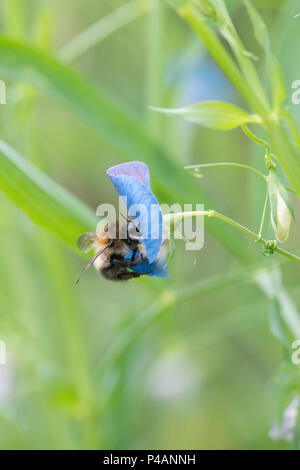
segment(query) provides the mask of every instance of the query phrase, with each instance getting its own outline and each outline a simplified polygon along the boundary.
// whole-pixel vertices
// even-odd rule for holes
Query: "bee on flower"
[[[135,161],[114,166],[108,169],[107,173],[116,190],[127,208],[128,216],[125,221],[119,221],[111,225],[107,225],[99,232],[86,232],[78,240],[77,245],[85,254],[93,249],[94,255],[83,270],[82,275],[92,264],[104,278],[115,281],[132,279],[145,275],[156,277],[168,277],[167,259],[168,251],[168,240],[164,240],[163,233],[163,216],[158,201],[151,190],[150,175],[147,165],[142,162]]]

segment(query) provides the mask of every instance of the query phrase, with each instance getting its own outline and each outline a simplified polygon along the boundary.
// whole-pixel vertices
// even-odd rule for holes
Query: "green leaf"
[[[31,164],[8,145],[0,140],[0,188],[38,224],[52,231],[62,239],[74,247],[78,236],[85,231],[95,229],[97,219],[90,209],[78,200],[66,190],[53,181]]]
[[[59,53],[60,58],[69,63],[76,60],[98,43],[128,24],[150,11],[152,7],[152,2],[145,0],[131,0],[100,19],[73,38],[69,43],[62,47]]]
[[[270,40],[267,28],[261,16],[249,0],[244,0],[245,5],[250,19],[252,24],[255,36],[257,41],[265,51],[267,55],[270,50]]]
[[[280,108],[286,97],[286,89],[281,69],[280,65],[276,57],[271,53],[269,59],[269,64],[271,80],[272,87],[273,103],[274,110],[277,114],[279,112]]]
[[[200,201],[211,207],[217,206],[210,196],[199,186],[191,184],[191,179],[166,153],[151,137],[138,118],[108,95],[97,89],[77,73],[48,55],[31,46],[0,37],[0,75],[2,79],[18,80],[32,85],[40,91],[59,100],[65,104],[88,125],[126,160],[141,160],[148,164],[157,194],[160,198],[160,202],[174,200],[178,202],[187,201]],[[230,229],[214,224],[210,224],[209,230],[232,252],[241,259],[245,261],[249,260],[244,243]]]
[[[21,0],[5,0],[2,3],[2,16],[4,17],[4,21],[5,29],[8,34],[12,35],[17,38],[24,38],[26,34],[25,28],[24,15],[24,11],[23,6]]]
[[[81,76],[49,56],[28,45],[20,44],[4,38],[0,38],[0,77],[29,83],[42,92],[63,102],[76,114],[93,129],[120,154],[127,160],[141,160],[148,163],[152,174],[164,188],[164,192],[176,197],[185,199],[187,190],[189,197],[196,196],[206,199],[201,193],[192,189],[189,178],[184,175],[182,171],[151,137],[139,120],[127,109],[107,94],[97,89]]]
[[[249,87],[255,91],[257,97],[266,108],[270,107],[256,70],[253,63],[253,60],[258,60],[256,56],[246,49],[236,30],[229,14],[224,0],[212,0],[217,14],[217,24],[221,34],[229,44],[246,81]]]
[[[247,9],[253,28],[256,39],[263,49],[265,53],[268,65],[268,72],[270,77],[272,88],[273,102],[273,106],[276,113],[278,112],[281,105],[286,97],[286,90],[280,66],[277,59],[272,53],[270,40],[267,28],[259,12],[255,9],[250,0],[244,0],[245,5]]]
[[[257,116],[248,114],[240,108],[228,103],[216,101],[207,101],[194,104],[183,108],[175,109],[168,109],[151,107],[153,110],[170,115],[176,115],[181,116],[188,121],[194,122],[205,127],[218,130],[230,130],[240,126],[243,124],[251,122],[259,122],[259,118]]]

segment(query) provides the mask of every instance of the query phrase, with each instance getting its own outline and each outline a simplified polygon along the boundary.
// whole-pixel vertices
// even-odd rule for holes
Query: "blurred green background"
[[[8,364],[0,366],[0,448],[5,449],[167,448],[174,449],[261,449],[290,447],[285,441],[273,442],[268,436],[271,421],[275,419],[280,389],[277,378],[298,368],[285,363],[282,345],[269,329],[270,301],[280,292],[279,307],[297,316],[300,307],[299,266],[289,262],[278,268],[273,264],[278,258],[267,260],[262,257],[262,249],[244,236],[212,220],[205,221],[205,247],[198,253],[184,251],[184,242],[177,242],[175,255],[169,267],[170,279],[143,279],[117,284],[107,282],[90,269],[77,288],[74,283],[85,261],[74,247],[67,246],[52,234],[32,222],[4,193],[0,192],[1,213],[0,224],[0,339],[6,342]],[[151,112],[147,106],[176,107],[207,99],[220,99],[242,105],[239,97],[192,32],[164,1],[132,2],[135,19],[118,28],[77,57],[69,57],[65,45],[101,18],[111,21],[110,14],[126,4],[125,0],[51,0],[1,0],[1,35],[31,44],[66,63],[136,115],[181,169],[176,183],[180,194],[181,173],[200,200],[171,196],[165,189],[168,172],[159,179],[157,161],[148,160],[156,195],[161,202],[204,203],[207,209],[217,209],[257,231],[264,200],[265,186],[255,175],[236,168],[208,169],[201,180],[184,174],[183,165],[220,161],[242,162],[264,170],[263,150],[249,141],[240,130],[218,133]],[[106,173],[107,168],[128,159],[106,142],[67,106],[11,76],[7,83],[6,105],[0,105],[1,138],[94,210],[101,203],[118,201]],[[254,1],[269,27],[274,50],[282,65],[288,92],[287,103],[291,102],[291,83],[300,78],[299,49],[299,18],[294,18],[298,2],[283,0]],[[277,292],[259,288],[256,280],[257,269],[245,265],[234,253],[236,247],[225,246],[217,240],[225,229],[240,242],[251,265],[274,266],[279,277]],[[227,2],[236,26],[250,51],[260,56],[242,1]],[[298,226],[296,222],[287,247],[297,251]],[[293,113],[300,121],[300,106],[293,105]],[[256,62],[264,78],[263,61]],[[299,203],[294,199],[294,207],[299,219]],[[267,222],[267,237],[272,238],[271,226]],[[202,194],[203,188],[216,206]]]

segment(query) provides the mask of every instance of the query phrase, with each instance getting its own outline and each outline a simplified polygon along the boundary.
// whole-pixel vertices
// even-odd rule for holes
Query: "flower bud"
[[[274,170],[271,170],[268,177],[269,187],[269,194],[271,206],[271,221],[272,225],[276,238],[278,242],[283,243],[287,240],[289,233],[291,224],[294,219],[293,209],[290,202],[288,194],[286,190],[280,181],[276,174]]]

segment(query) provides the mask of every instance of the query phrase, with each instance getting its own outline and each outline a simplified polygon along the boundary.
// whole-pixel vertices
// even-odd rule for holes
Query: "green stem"
[[[239,65],[245,79],[251,88],[254,90],[260,101],[266,109],[270,108],[266,95],[252,60],[246,50],[232,22],[227,10],[224,0],[218,0],[216,5],[218,18],[217,23],[219,25],[220,31],[223,36],[228,42]]]
[[[256,169],[247,165],[242,164],[233,162],[218,162],[216,163],[208,163],[204,164],[194,165],[185,166],[184,169],[187,170],[191,170],[201,168],[212,167],[225,166],[229,166],[243,168],[251,171],[257,174],[258,175],[266,181],[266,177],[263,173]]]
[[[300,199],[300,161],[298,153],[295,148],[290,141],[286,133],[279,123],[273,121],[269,123],[266,127],[267,134],[272,145],[273,150],[277,157],[281,166],[289,181],[291,185],[295,190]]]
[[[22,39],[26,36],[24,17],[24,12],[22,2],[21,0],[4,0],[2,8],[3,8],[2,13],[4,17],[4,23],[5,29],[9,35],[13,35],[15,38]]]
[[[209,27],[192,3],[190,2],[178,9],[178,13],[183,17],[201,39],[216,62],[231,81],[236,89],[248,103],[255,113],[261,117],[264,123],[268,138],[282,168],[291,184],[295,189],[300,199],[300,163],[299,156],[295,148],[290,141],[285,131],[281,125],[277,120],[269,111],[257,96],[254,89],[247,82],[244,78],[239,69],[215,34]]]
[[[244,98],[256,113],[264,119],[268,117],[269,113],[268,109],[261,103],[252,87],[250,87],[237,66],[223,45],[207,24],[193,5],[190,2],[178,9],[179,16],[181,15],[201,39],[204,44],[212,56],[227,76],[234,86]]]
[[[267,243],[267,240],[261,238],[256,234],[252,231],[246,227],[245,227],[232,219],[219,213],[215,211],[208,211],[210,212],[209,216],[211,217],[215,217],[229,224],[242,231],[258,242],[264,245]],[[276,252],[294,261],[300,262],[300,257],[288,251],[283,249],[276,246],[274,249]]]
[[[265,246],[268,241],[261,237],[257,234],[234,220],[214,210],[209,210],[207,211],[189,211],[180,213],[170,214],[164,217],[164,220],[169,217],[175,224],[184,218],[188,217],[199,216],[204,216],[213,217],[223,221],[241,231],[249,236],[257,242]],[[294,261],[300,262],[300,257],[292,253],[277,246],[275,246],[274,251]]]
[[[163,105],[165,100],[164,77],[165,48],[166,36],[165,36],[167,25],[167,15],[168,11],[166,5],[160,0],[154,0],[153,8],[151,12],[148,16],[148,49],[147,78],[146,101],[146,105],[148,108],[149,103],[156,105]],[[149,128],[152,134],[158,141],[162,141],[165,134],[164,130],[165,124],[165,116],[160,113],[154,113],[147,110],[148,112],[147,116]]]
[[[242,124],[241,127],[245,134],[252,140],[258,144],[262,146],[266,149],[266,153],[267,157],[272,158],[276,158],[271,152],[271,148],[269,144],[264,140],[258,137],[251,131],[250,130],[246,124]]]
[[[261,238],[262,236],[262,232],[266,215],[269,199],[269,188],[267,188],[266,196],[263,210],[261,222],[259,230],[258,237]]]
[[[150,1],[142,0],[132,0],[98,21],[89,27],[74,38],[59,51],[59,56],[65,63],[70,63],[77,59],[94,46],[101,41],[105,39],[116,31],[149,12],[152,6]]]

